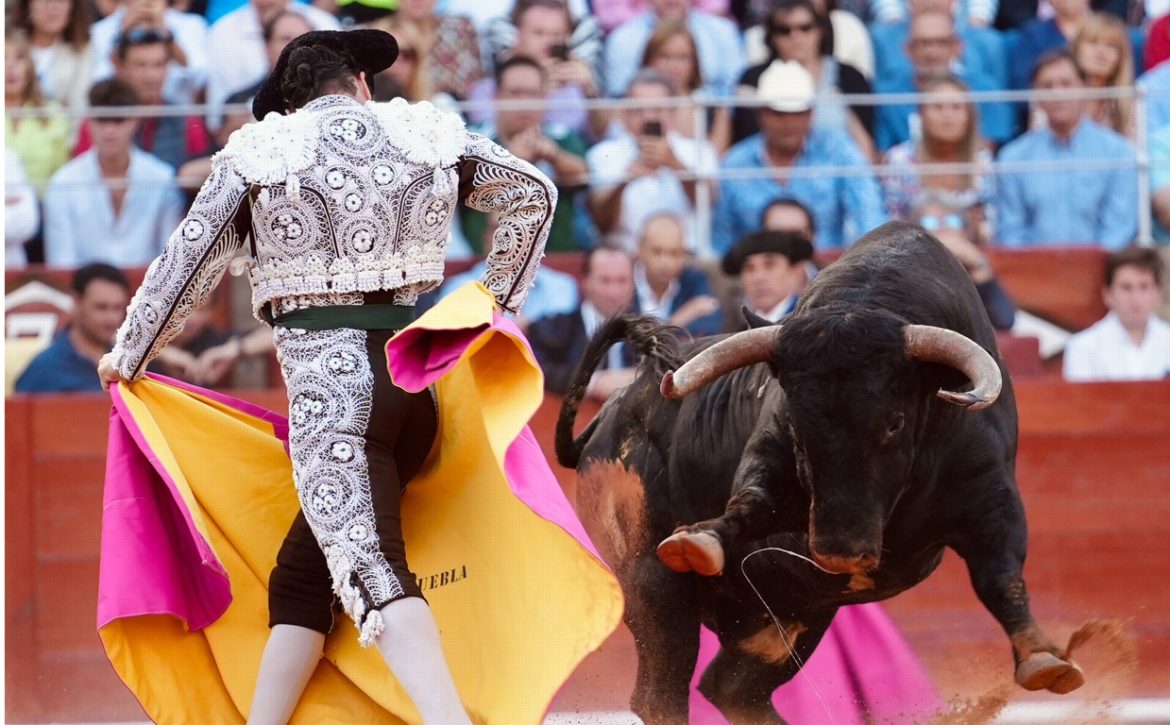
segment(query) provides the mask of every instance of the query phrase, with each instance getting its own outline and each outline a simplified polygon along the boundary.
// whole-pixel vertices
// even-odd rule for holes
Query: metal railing
[[[1135,87],[1040,91],[974,91],[963,94],[966,100],[978,104],[1005,103],[1033,103],[1037,101],[1075,99],[1087,100],[1126,99],[1133,101],[1135,159],[1095,159],[1043,162],[1009,163],[996,160],[989,164],[976,162],[958,163],[919,163],[914,168],[920,176],[982,173],[1003,174],[1132,169],[1138,177],[1137,244],[1153,244],[1149,151],[1148,108],[1151,99],[1170,99],[1170,89],[1146,89]],[[664,99],[506,100],[461,101],[453,105],[461,111],[556,110],[562,109],[595,110],[617,113],[632,109],[670,109],[691,113],[695,138],[706,138],[708,108],[756,108],[768,106],[768,101],[754,97],[712,98],[698,94]],[[698,233],[705,236],[700,249],[709,242],[713,201],[712,188],[721,181],[775,178],[773,169],[715,169],[714,173],[679,173],[680,180],[697,182],[695,208]],[[250,113],[249,106],[240,104],[224,106],[188,105],[57,110],[71,120],[106,117],[152,117]],[[851,106],[913,105],[954,100],[955,92],[839,94],[818,98],[816,103]],[[905,169],[884,164],[866,164],[862,166],[825,166],[785,168],[784,178],[844,178],[873,176],[879,179]],[[20,108],[5,110],[12,119],[44,116],[43,110]],[[196,188],[203,179],[177,179],[178,186]],[[108,185],[120,186],[116,180]]]

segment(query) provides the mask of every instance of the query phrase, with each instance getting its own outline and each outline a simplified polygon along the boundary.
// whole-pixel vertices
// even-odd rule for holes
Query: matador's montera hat
[[[263,83],[253,100],[252,111],[255,118],[260,121],[270,112],[284,113],[288,105],[281,90],[281,80],[287,67],[289,57],[294,49],[308,45],[319,45],[346,52],[353,58],[357,66],[356,70],[363,71],[371,77],[391,66],[399,55],[397,40],[387,32],[375,29],[355,29],[340,31],[312,31],[301,35],[289,42],[283,49],[276,63]]]

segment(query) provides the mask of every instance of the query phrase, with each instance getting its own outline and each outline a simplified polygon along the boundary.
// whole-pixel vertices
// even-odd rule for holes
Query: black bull
[[[761,327],[728,337],[702,339],[683,351],[669,330],[639,316],[612,319],[592,340],[570,388],[557,427],[557,459],[579,472],[578,507],[583,523],[617,574],[627,598],[626,621],[635,638],[639,661],[632,707],[647,723],[686,722],[689,681],[697,658],[700,622],[719,635],[722,650],[701,677],[700,690],[733,722],[782,722],[769,703],[773,689],[792,678],[814,650],[840,605],[885,600],[921,582],[936,568],[947,545],[965,559],[977,596],[1010,636],[1020,686],[1068,693],[1084,682],[1080,669],[1040,629],[1031,616],[1022,570],[1026,553],[1026,523],[1014,476],[1018,427],[1014,395],[997,353],[993,330],[968,274],[944,247],[918,227],[894,221],[871,232],[809,284],[796,311],[780,326]],[[610,344],[624,340],[643,356],[636,379],[610,399],[576,441],[571,428],[586,385]],[[816,566],[770,547],[807,556]]]

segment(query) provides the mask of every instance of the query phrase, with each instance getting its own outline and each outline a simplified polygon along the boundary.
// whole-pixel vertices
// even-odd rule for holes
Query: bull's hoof
[[[1015,677],[1018,684],[1028,690],[1046,690],[1058,694],[1066,694],[1084,685],[1084,674],[1082,669],[1073,662],[1060,659],[1054,655],[1046,652],[1038,652],[1032,654],[1017,666]]]
[[[724,554],[722,545],[718,537],[708,532],[690,532],[680,531],[663,540],[657,548],[658,557],[671,570],[682,573],[692,571],[705,576],[721,575],[724,565]]]

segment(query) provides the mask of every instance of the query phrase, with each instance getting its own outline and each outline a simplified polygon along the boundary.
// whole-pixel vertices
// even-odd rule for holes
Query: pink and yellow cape
[[[435,382],[440,406],[440,442],[423,472],[410,484],[403,502],[407,554],[439,622],[444,646],[461,696],[477,723],[539,723],[555,693],[581,660],[603,642],[619,623],[623,602],[617,582],[595,551],[526,425],[543,398],[542,375],[522,334],[496,311],[486,288],[471,284],[449,297],[388,343],[389,370],[397,385],[416,392]],[[267,582],[278,548],[298,508],[286,446],[286,418],[240,400],[158,376],[114,387],[105,493],[97,628],[112,664],[152,719],[161,723],[241,723],[245,721],[267,633]],[[294,715],[292,723],[418,723],[419,716],[375,649],[361,649],[351,620],[339,614],[320,663]]]

